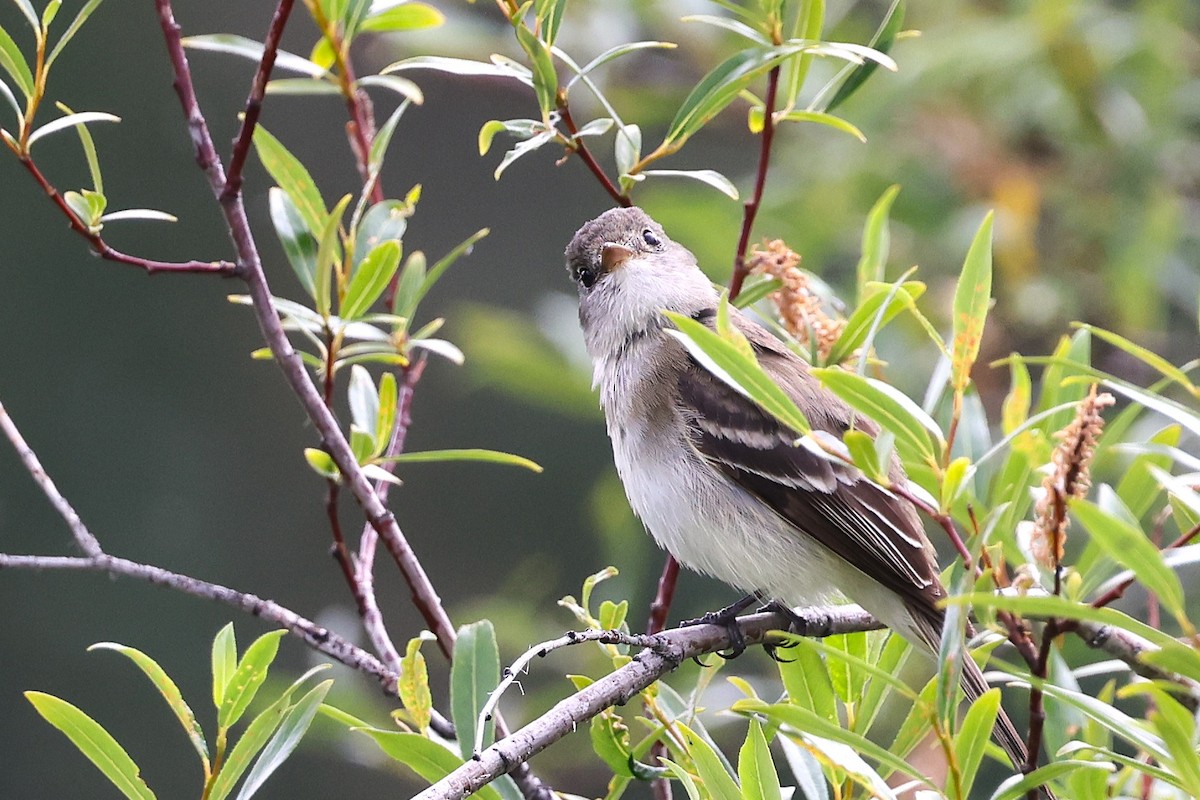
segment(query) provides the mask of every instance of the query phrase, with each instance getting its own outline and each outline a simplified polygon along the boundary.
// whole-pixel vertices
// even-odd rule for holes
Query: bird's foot
[[[724,628],[730,641],[730,648],[725,651],[718,651],[717,655],[727,660],[735,658],[743,653],[746,648],[745,638],[737,621],[738,614],[761,599],[757,595],[751,594],[720,610],[707,613],[698,618],[681,622],[679,627],[688,627],[698,625],[717,625]],[[701,661],[699,657],[694,657],[695,661],[702,666],[708,666]]]
[[[787,605],[779,601],[771,601],[757,609],[757,613],[778,613],[788,620],[787,632],[803,634],[807,628],[807,621],[800,617]],[[796,647],[796,642],[788,642],[777,644],[764,642],[763,648],[774,661],[782,663],[789,663],[795,659],[785,659],[778,654],[778,650]]]

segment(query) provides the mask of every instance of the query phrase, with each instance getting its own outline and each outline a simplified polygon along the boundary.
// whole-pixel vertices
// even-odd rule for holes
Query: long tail
[[[1000,707],[993,732],[993,737],[1006,753],[1012,762],[1014,771],[1019,772],[1023,771],[1028,761],[1028,751],[1025,741],[1005,710]],[[922,640],[936,655],[941,635],[941,615],[932,616],[918,607],[909,606],[910,613],[915,624],[917,639]],[[968,701],[972,703],[979,699],[989,688],[982,671],[972,658],[964,652],[961,684]],[[1043,800],[1057,800],[1050,787],[1043,785],[1039,790]],[[968,637],[975,635],[972,626],[968,623],[966,632]]]

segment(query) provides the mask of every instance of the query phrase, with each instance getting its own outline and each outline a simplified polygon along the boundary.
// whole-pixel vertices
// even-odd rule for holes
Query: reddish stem
[[[578,130],[572,116],[566,99],[560,95],[558,102],[558,108],[563,123],[572,138],[568,147],[569,151],[576,153],[615,203],[621,207],[630,207],[632,203],[629,197],[621,193],[617,187],[611,180],[592,154],[582,139],[577,138]]]
[[[764,103],[764,125],[761,134],[761,144],[758,164],[752,197],[744,206],[743,223],[738,243],[729,290],[730,300],[735,299],[740,292],[746,276],[746,266],[745,259],[754,222],[761,203],[767,175],[774,132],[774,123],[773,118],[781,68],[777,65],[769,71],[767,91]]]

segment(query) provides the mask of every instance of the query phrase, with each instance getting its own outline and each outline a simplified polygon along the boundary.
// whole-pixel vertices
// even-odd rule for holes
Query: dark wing
[[[870,481],[850,466],[833,462],[803,446],[792,445],[797,435],[693,361],[679,378],[679,401],[692,446],[706,459],[737,485],[759,498],[803,534],[811,536],[835,554],[936,619],[935,602],[943,594],[931,548],[911,504]],[[806,412],[812,426],[838,437],[850,426],[851,412],[839,399],[821,388],[804,363],[759,326],[740,318],[737,325],[749,336],[763,367]],[[859,417],[858,426],[874,435],[875,427]],[[902,476],[897,465],[893,473]]]

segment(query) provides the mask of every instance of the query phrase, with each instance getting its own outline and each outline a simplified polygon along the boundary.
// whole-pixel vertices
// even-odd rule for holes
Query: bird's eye
[[[591,288],[594,284],[597,277],[595,271],[586,267],[581,267],[577,273],[577,281],[586,288]]]
[[[642,237],[645,243],[649,246],[655,248],[661,247],[662,241],[660,237],[651,229],[647,229],[642,232]]]

